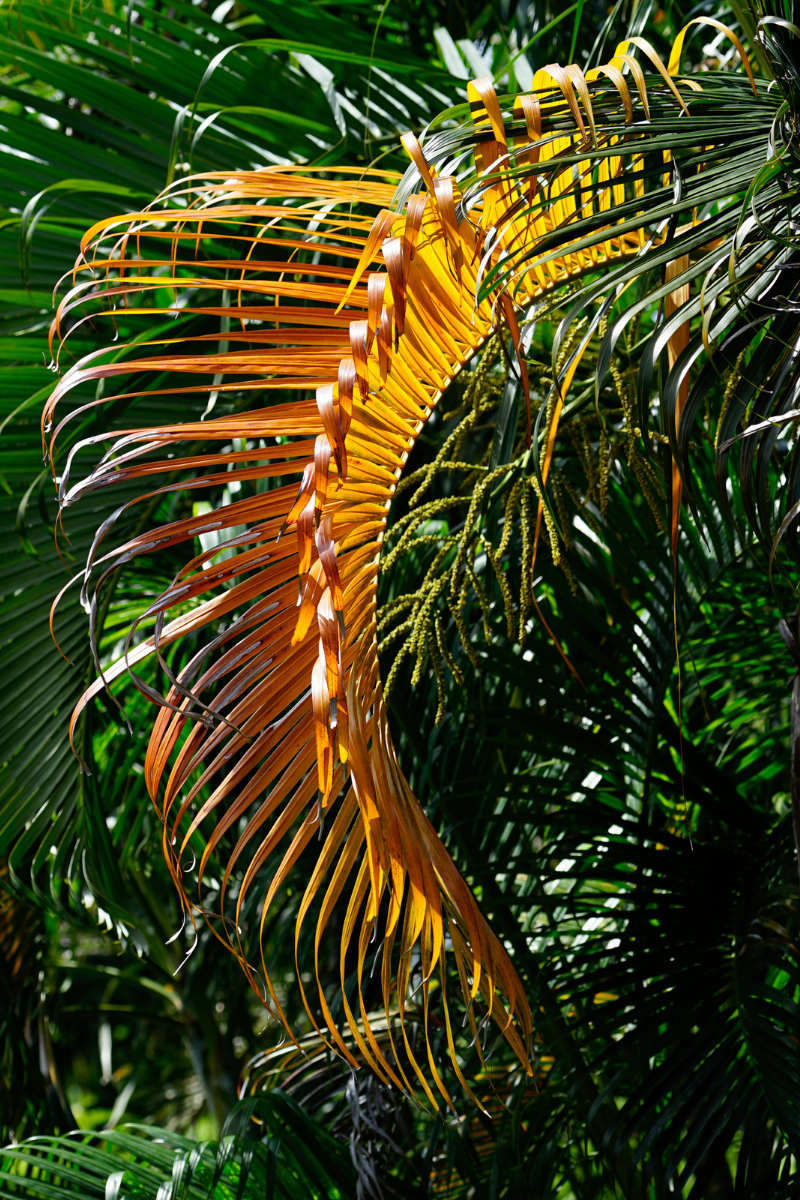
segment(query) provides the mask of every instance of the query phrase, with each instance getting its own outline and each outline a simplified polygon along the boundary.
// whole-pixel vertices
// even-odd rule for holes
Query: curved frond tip
[[[130,631],[124,653],[82,697],[71,726],[94,694],[127,672],[158,707],[145,762],[147,785],[164,825],[164,855],[187,914],[203,914],[233,950],[268,1008],[290,1028],[265,960],[262,935],[295,863],[317,837],[322,843],[299,906],[295,936],[312,924],[316,961],[335,910],[340,940],[342,1000],[334,1005],[318,978],[318,996],[303,995],[309,1020],[352,1064],[365,1060],[383,1079],[453,1104],[430,1047],[421,1062],[405,1038],[403,1018],[412,1001],[445,1035],[453,1069],[464,1087],[449,1008],[456,979],[474,1038],[491,1021],[528,1066],[532,1018],[518,974],[411,790],[393,750],[377,662],[376,589],[387,513],[409,452],[447,386],[502,323],[519,351],[518,311],[601,263],[641,253],[642,230],[615,230],[613,208],[641,195],[641,161],[612,154],[648,105],[641,69],[631,60],[640,95],[628,90],[623,51],[600,79],[552,66],[537,77],[535,93],[502,106],[487,79],[469,85],[472,122],[459,136],[476,163],[472,187],[463,195],[454,175],[433,169],[413,135],[403,139],[415,165],[398,192],[398,177],[385,173],[279,168],[185,180],[140,213],[101,222],[90,230],[53,328],[57,338],[89,319],[109,327],[109,349],[66,370],[43,416],[52,460],[64,427],[108,400],[74,401],[63,418],[58,405],[81,384],[125,380],[114,404],[155,396],[172,406],[199,392],[210,396],[205,419],[119,430],[91,472],[71,483],[76,451],[102,441],[93,435],[73,449],[57,483],[62,508],[98,489],[127,483],[139,492],[100,527],[80,582],[91,615],[109,575],[127,561],[177,545],[202,546]],[[225,505],[164,522],[112,547],[116,524],[181,490],[191,493],[226,486]],[[587,207],[608,219],[605,234],[560,255],[534,259],[530,248],[587,213]],[[380,950],[380,991],[392,1052],[372,1034],[365,996],[375,965]],[[261,958],[250,963],[243,938],[248,899],[260,889]],[[215,401],[226,394],[266,397],[262,406],[215,417]],[[169,683],[164,696],[147,683],[137,664],[155,654]],[[143,335],[122,346],[111,343],[118,312],[128,324],[142,320]],[[595,119],[599,96],[622,115],[617,133],[602,132]],[[169,647],[180,639],[192,652],[174,671]],[[580,356],[580,346],[562,372],[559,404]],[[202,332],[206,319],[222,320],[221,333]]]

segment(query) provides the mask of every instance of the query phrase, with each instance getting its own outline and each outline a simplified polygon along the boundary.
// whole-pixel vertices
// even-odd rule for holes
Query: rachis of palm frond
[[[523,392],[527,386],[519,313],[529,321],[566,293],[588,310],[592,316],[558,373],[554,402],[539,411],[531,466],[546,485],[566,389],[596,331],[619,337],[608,315],[645,264],[678,263],[655,294],[675,310],[658,335],[680,369],[685,328],[696,304],[679,290],[697,276],[697,255],[719,235],[714,219],[690,218],[679,237],[663,195],[673,195],[677,164],[659,133],[659,121],[689,120],[698,84],[677,79],[678,59],[665,66],[643,39],[631,39],[603,69],[552,66],[537,74],[531,95],[499,100],[487,79],[469,85],[470,119],[431,133],[423,148],[411,134],[402,139],[414,165],[403,179],[376,171],[278,168],[188,180],[172,187],[144,211],[96,224],[84,237],[70,292],[59,306],[53,336],[88,319],[113,325],[117,307],[144,323],[141,338],[67,369],[43,414],[49,454],[56,461],[60,429],[104,403],[103,395],[59,413],[79,385],[127,380],[122,399],[133,406],[141,394],[209,393],[207,420],[130,429],[115,437],[91,472],[71,483],[75,455],[105,439],[94,435],[78,444],[57,479],[62,510],[93,490],[124,482],[140,484],[139,504],[226,487],[226,502],[215,510],[164,522],[107,550],[129,503],[101,526],[79,583],[92,622],[109,576],[136,556],[200,539],[203,547],[132,627],[121,658],[101,671],[74,713],[72,729],[92,696],[126,673],[159,706],[144,765],[148,786],[164,825],[164,854],[187,914],[204,914],[234,951],[265,1004],[290,1028],[262,950],[267,921],[295,864],[315,838],[323,841],[299,906],[296,937],[313,918],[315,961],[334,911],[340,906],[341,1021],[319,978],[316,1002],[303,994],[309,1021],[354,1065],[350,1042],[383,1080],[453,1103],[428,1040],[426,1064],[405,1040],[403,1018],[411,993],[420,992],[426,1030],[441,1028],[455,1074],[465,1089],[450,1012],[448,963],[453,963],[474,1039],[492,1022],[527,1065],[532,1015],[510,956],[489,925],[407,783],[393,749],[377,662],[376,589],[387,514],[408,454],[447,386],[501,326],[516,347]],[[364,993],[380,958],[380,991],[390,1037],[404,1039],[396,1054],[373,1036]],[[261,962],[249,963],[241,929],[246,899],[260,887]],[[261,406],[214,417],[218,396],[267,396]],[[152,655],[169,682],[163,697],[136,669]],[[756,86],[748,65],[738,96],[774,113]],[[168,648],[180,640],[192,648],[189,659],[173,671]],[[195,333],[194,318],[221,319],[220,332]],[[716,143],[689,126],[707,161]],[[208,880],[212,864],[230,842],[219,878]],[[357,1002],[346,982],[355,972]]]

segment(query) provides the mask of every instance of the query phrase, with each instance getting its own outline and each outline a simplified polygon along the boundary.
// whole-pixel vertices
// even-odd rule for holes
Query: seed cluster
[[[429,663],[437,682],[437,725],[446,713],[446,667],[460,686],[464,678],[447,639],[450,620],[468,660],[480,671],[480,661],[472,634],[476,617],[490,642],[493,604],[500,599],[509,640],[524,643],[532,607],[537,511],[541,510],[540,540],[575,591],[571,561],[573,521],[578,514],[599,536],[609,503],[609,482],[618,459],[623,458],[637,482],[659,530],[665,530],[663,488],[657,466],[644,455],[641,432],[635,422],[634,369],[611,358],[611,387],[604,389],[602,406],[593,404],[596,353],[586,353],[569,395],[579,397],[559,414],[555,381],[581,336],[585,323],[578,322],[561,345],[554,373],[551,365],[529,360],[532,418],[546,405],[540,424],[539,471],[535,471],[520,419],[510,461],[491,466],[492,440],[501,395],[512,370],[499,332],[488,341],[473,371],[461,374],[462,400],[450,411],[442,400],[443,420],[456,423],[431,461],[400,480],[397,495],[414,488],[407,510],[389,530],[381,570],[385,575],[404,555],[434,552],[416,587],[384,603],[376,614],[381,656],[394,656],[383,687],[387,699],[404,663],[413,663],[411,681],[417,685]],[[558,424],[557,448],[543,489],[546,450],[555,420]],[[447,477],[449,493],[426,500],[435,482]],[[598,331],[598,345],[605,332],[604,323]]]

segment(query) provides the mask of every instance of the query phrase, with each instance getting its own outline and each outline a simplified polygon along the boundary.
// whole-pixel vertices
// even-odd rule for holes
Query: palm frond
[[[368,265],[379,247],[371,216],[331,216],[336,202],[384,207],[375,228],[384,236],[398,219],[388,209],[395,183],[378,179],[362,185],[274,173],[208,185],[189,208],[171,209],[180,222],[169,286],[181,286],[181,245],[208,235],[212,210],[216,241],[241,238],[242,218],[256,219],[266,232],[227,263],[231,292],[261,293],[258,308],[237,305],[225,310],[243,326],[228,339],[249,346],[220,355],[186,343],[184,354],[138,358],[129,363],[79,365],[66,373],[47,412],[74,383],[132,370],[207,371],[225,377],[258,369],[261,376],[244,387],[317,388],[317,401],[271,406],[258,419],[259,450],[253,455],[251,416],[123,435],[89,478],[71,487],[67,467],[60,482],[62,503],[121,479],[155,477],[174,468],[168,460],[134,461],[177,440],[216,443],[234,438],[243,447],[232,455],[217,451],[174,466],[207,467],[191,486],[304,476],[297,496],[291,483],[227,505],[221,516],[203,514],[136,538],[108,556],[97,549],[115,522],[99,532],[82,587],[91,611],[98,605],[87,589],[93,558],[105,573],[142,550],[248,524],[250,528],[195,559],[145,617],[156,618],[156,632],[100,677],[99,687],[184,634],[235,612],[240,618],[215,640],[223,655],[200,675],[201,653],[173,681],[144,769],[165,820],[171,872],[185,897],[184,859],[196,831],[210,815],[218,819],[200,858],[197,881],[202,886],[208,858],[229,829],[240,835],[219,887],[224,907],[230,878],[250,851],[231,919],[236,932],[255,872],[320,793],[284,855],[265,898],[261,924],[293,861],[317,832],[349,769],[354,775],[306,892],[298,922],[305,917],[335,861],[318,922],[318,941],[337,896],[359,857],[361,862],[342,938],[342,960],[357,931],[359,978],[385,893],[391,892],[385,918],[382,984],[387,1011],[392,988],[392,943],[399,939],[398,1003],[403,1017],[411,952],[419,947],[426,1009],[431,975],[445,956],[443,906],[452,950],[471,1003],[484,987],[488,1009],[525,1058],[526,1049],[509,1020],[515,1010],[529,1029],[526,1004],[505,951],[484,923],[434,832],[421,814],[396,766],[375,673],[374,590],[385,510],[405,455],[446,382],[489,330],[488,312],[471,325],[468,292],[449,272],[442,280],[437,256],[448,252],[436,217],[425,222],[421,204],[405,227],[405,244],[432,293],[427,306],[406,304],[402,277],[394,273],[393,304],[384,299],[385,277],[375,274],[365,288],[341,260]],[[122,288],[147,294],[160,247],[163,211],[156,209],[157,228],[136,228],[135,282],[123,271]],[[296,549],[287,541],[267,549],[287,524],[296,525],[300,560],[300,612],[295,616]],[[359,1047],[385,1076],[404,1086],[373,1040]],[[60,318],[94,297],[80,284],[61,308]],[[443,353],[427,333],[446,316],[449,341]],[[319,1000],[334,1043],[347,1053],[322,992]],[[311,223],[315,261],[302,263],[303,231]],[[336,312],[345,301],[360,302],[365,320]],[[247,319],[289,326],[255,333]],[[283,1019],[280,1002],[267,976],[270,1004]],[[509,1001],[510,1015],[493,995],[496,981]],[[221,589],[210,601],[188,605],[215,585]],[[361,1036],[348,1003],[345,1013],[357,1043]],[[242,953],[241,944],[225,923],[220,932]],[[224,685],[211,704],[203,696],[221,680]],[[185,614],[163,624],[177,601]],[[336,265],[318,262],[323,250],[340,260]],[[297,203],[289,208],[274,202],[288,193]],[[241,464],[235,480],[226,469],[233,460]],[[217,552],[241,551],[212,565]],[[317,311],[296,307],[310,296]],[[98,299],[118,289],[100,284]],[[219,263],[204,264],[205,281]],[[259,830],[275,814],[266,838]],[[186,783],[188,803],[177,796]],[[172,749],[178,757],[166,773]]]
[[[507,175],[528,192],[497,226],[507,255],[485,263],[479,297],[505,285],[520,304],[530,296],[530,280],[545,271],[557,272],[576,250],[591,256],[594,268],[561,289],[557,303],[566,310],[553,345],[554,368],[562,348],[571,350],[559,373],[565,383],[596,329],[600,338],[596,376],[596,398],[615,354],[641,342],[636,382],[639,422],[647,441],[653,426],[669,438],[678,471],[672,491],[673,510],[678,510],[684,484],[692,501],[689,443],[710,390],[721,376],[729,383],[716,428],[719,484],[723,497],[733,443],[742,439],[738,474],[747,518],[774,554],[781,539],[790,533],[794,550],[798,499],[796,455],[776,450],[797,410],[796,240],[791,226],[798,160],[793,148],[797,118],[790,93],[754,77],[737,36],[709,17],[689,24],[715,25],[731,36],[742,58],[747,74],[724,73],[685,80],[677,79],[686,28],[678,37],[666,67],[643,38],[623,41],[606,69],[614,90],[601,78],[601,69],[552,76],[564,93],[561,122],[577,127],[559,146],[564,157],[561,187],[537,167],[510,160]],[[498,188],[501,170],[465,180],[464,213]],[[638,242],[638,253],[619,265],[604,263],[602,248],[610,234]],[[459,140],[449,130],[430,138],[425,148],[436,167],[450,159]],[[636,92],[621,73],[635,47],[659,71],[647,78],[638,67]],[[558,430],[561,403],[536,432],[547,462]],[[553,309],[553,301],[530,307],[531,323]],[[520,229],[538,221],[539,237],[520,236]],[[660,408],[652,410],[657,379],[663,379]],[[578,345],[569,345],[580,322],[587,323]],[[569,178],[569,201],[561,200]]]
[[[132,1193],[156,1200],[180,1196],[197,1200],[226,1200],[230,1197],[311,1197],[315,1200],[341,1200],[351,1193],[356,1180],[346,1149],[300,1109],[291,1098],[275,1091],[268,1096],[243,1102],[232,1111],[219,1142],[200,1142],[154,1126],[130,1126],[122,1130],[91,1134],[80,1133],[67,1137],[36,1137],[0,1152],[0,1196],[38,1200],[55,1195],[67,1195],[89,1200],[103,1200]]]
[[[713,447],[704,446],[694,461],[707,511],[706,543],[688,523],[681,533],[677,597],[682,707],[679,702],[669,541],[636,493],[631,472],[614,472],[607,522],[572,530],[575,596],[562,572],[543,561],[537,597],[557,629],[564,630],[585,688],[567,677],[541,629],[533,628],[523,651],[507,636],[501,597],[487,589],[493,608],[491,641],[475,647],[483,671],[479,682],[469,674],[440,729],[432,728],[436,697],[420,696],[419,726],[432,732],[414,774],[419,793],[500,932],[515,949],[514,961],[538,1010],[536,1053],[543,1086],[494,1124],[493,1170],[512,1195],[558,1195],[567,1178],[602,1196],[601,1173],[625,1147],[654,1194],[696,1186],[699,1195],[716,1173],[732,1175],[741,1141],[736,1188],[759,1187],[765,1196],[783,1196],[791,1171],[797,1117],[790,1100],[796,1069],[796,882],[788,798],[791,667],[776,628],[780,606],[765,592],[759,554],[728,525],[714,498]],[[578,1088],[584,1068],[599,1085],[594,1101]],[[520,531],[516,529],[508,550],[509,565],[520,553]],[[604,1131],[594,1123],[606,1100],[611,1114]],[[469,1192],[466,1173],[453,1181],[453,1195]],[[564,1025],[545,1020],[555,1004]],[[719,1162],[728,1147],[730,1168]]]
[[[116,306],[137,317],[174,315],[178,335],[137,342],[111,362],[102,352],[68,370],[44,410],[48,432],[63,398],[81,384],[134,375],[136,395],[210,395],[205,418],[224,391],[316,393],[252,413],[130,429],[117,436],[92,472],[71,484],[72,459],[103,436],[76,441],[58,481],[61,509],[113,483],[154,483],[140,500],[227,484],[229,504],[160,526],[103,550],[127,504],[100,526],[83,573],[81,598],[93,619],[108,575],[137,555],[214,535],[130,629],[122,658],[101,672],[73,716],[73,729],[87,700],[126,672],[159,706],[144,773],[165,825],[164,851],[187,912],[210,912],[203,896],[189,897],[189,877],[202,889],[212,855],[236,838],[219,880],[218,926],[258,988],[258,969],[248,964],[241,926],[245,900],[266,860],[281,854],[261,907],[260,929],[289,873],[341,792],[345,794],[303,897],[297,930],[317,905],[317,947],[350,874],[356,874],[340,940],[344,1015],[357,1047],[382,1078],[408,1088],[370,1034],[362,992],[369,943],[382,928],[381,988],[386,1015],[394,992],[402,1023],[413,962],[418,961],[427,1026],[435,970],[453,1068],[463,1086],[446,1001],[446,955],[453,957],[475,1036],[477,996],[524,1063],[531,1029],[527,1001],[507,952],[485,922],[399,770],[389,731],[377,665],[375,590],[386,513],[408,453],[444,390],[504,318],[518,353],[523,391],[529,393],[516,307],[540,313],[566,290],[580,297],[562,324],[560,341],[585,303],[596,304],[591,321],[557,376],[546,436],[537,474],[546,485],[559,421],[571,379],[596,329],[639,273],[686,261],[735,220],[726,211],[677,236],[673,230],[682,210],[720,202],[731,149],[774,119],[778,104],[748,76],[750,130],[739,119],[727,138],[695,119],[674,80],[680,49],[667,68],[641,38],[622,43],[605,74],[551,66],[534,80],[537,91],[505,114],[488,79],[469,85],[472,125],[445,129],[420,146],[411,134],[403,141],[415,164],[403,183],[375,171],[356,179],[305,170],[241,172],[176,185],[139,215],[101,222],[83,238],[81,258],[55,324],[113,321]],[[688,356],[677,339],[699,304],[675,298],[710,262],[682,267],[612,324],[601,346],[599,374],[625,323],[643,308],[672,297],[673,315],[658,326],[644,356],[642,395],[659,353],[669,347],[675,363],[665,394],[691,411],[676,373]],[[164,651],[212,624],[217,633],[173,672]],[[306,1013],[346,1057],[349,1053],[320,984],[318,1009]],[[164,698],[133,668],[153,654],[171,684]],[[355,954],[363,1037],[345,988],[345,961]],[[749,285],[759,297],[789,252],[781,245]],[[676,148],[700,142],[702,153],[685,188]],[[224,337],[180,329],[198,315],[224,318]],[[685,96],[718,114],[724,88],[715,83]],[[67,413],[49,434],[52,457],[65,424],[104,403],[98,399]],[[659,73],[648,85],[627,50],[641,48]],[[287,1022],[262,958],[264,1002]],[[437,1103],[422,1065],[408,1052],[413,1072],[431,1103]],[[473,184],[462,191],[453,173],[474,157]],[[760,244],[743,252],[752,272],[764,254]],[[453,1103],[429,1053],[434,1088]],[[297,556],[280,535],[296,526]],[[635,99],[621,71],[627,64],[638,86]],[[664,172],[681,184],[671,199]],[[545,516],[541,496],[533,547]],[[283,481],[302,473],[299,492]],[[369,271],[381,256],[387,271]]]

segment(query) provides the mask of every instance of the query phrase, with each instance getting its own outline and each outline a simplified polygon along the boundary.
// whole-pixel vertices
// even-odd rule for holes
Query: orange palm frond
[[[102,222],[85,234],[71,290],[59,307],[53,333],[87,319],[114,327],[116,309],[144,322],[174,314],[175,332],[94,356],[67,369],[43,415],[52,460],[64,425],[106,401],[101,398],[56,417],[61,402],[79,383],[128,378],[127,396],[209,393],[207,420],[125,429],[84,479],[69,481],[76,453],[101,439],[79,441],[57,482],[62,509],[94,489],[140,480],[138,505],[175,492],[235,483],[259,489],[209,513],[174,520],[108,549],[121,509],[99,529],[81,580],[84,603],[93,614],[107,576],[134,557],[215,534],[217,544],[194,555],[143,617],[150,634],[132,627],[124,654],[85,692],[71,723],[100,690],[127,672],[158,707],[145,763],[147,785],[162,820],[164,854],[187,915],[203,914],[231,947],[267,1007],[291,1029],[266,965],[262,935],[297,859],[329,826],[300,903],[296,936],[313,920],[315,959],[335,909],[343,907],[340,955],[344,1026],[336,1020],[318,971],[318,997],[303,999],[312,1025],[352,1064],[363,1059],[385,1080],[453,1104],[428,1042],[426,1064],[406,1041],[395,1055],[372,1033],[362,987],[371,942],[382,948],[380,978],[387,1030],[402,1029],[413,969],[419,973],[424,1023],[443,1025],[454,1072],[465,1089],[449,1009],[448,964],[455,968],[473,1037],[493,1021],[524,1065],[529,1061],[532,1016],[516,970],[411,790],[394,753],[377,663],[376,590],[388,510],[407,457],[444,391],[503,321],[519,349],[517,312],[600,263],[640,253],[642,233],[614,230],[613,203],[638,191],[637,172],[607,154],[591,195],[610,218],[605,238],[530,266],[530,247],[583,212],[575,155],[598,144],[588,83],[577,68],[553,68],[505,114],[486,79],[469,85],[477,185],[463,196],[454,175],[432,169],[413,135],[403,138],[416,169],[414,192],[395,207],[399,179],[387,173],[283,168],[219,175],[174,186],[143,212]],[[254,888],[261,888],[261,962],[248,962],[241,932],[244,904]],[[215,418],[211,402],[222,393],[267,395],[264,406]],[[182,332],[183,320],[197,314],[226,319],[230,328],[212,337]],[[607,68],[612,96],[629,111],[647,97],[631,99],[620,63]],[[170,682],[163,697],[135,668],[155,654]],[[209,864],[234,839],[213,904],[206,901]],[[173,674],[163,652],[187,637],[200,648]],[[349,1004],[346,961],[356,963],[358,1012]],[[562,399],[580,356],[580,346],[561,377]],[[480,303],[474,298],[493,271],[500,282]],[[527,190],[510,168],[528,170]],[[511,278],[501,268],[519,260]]]

